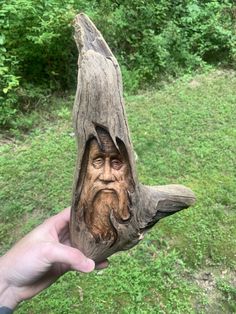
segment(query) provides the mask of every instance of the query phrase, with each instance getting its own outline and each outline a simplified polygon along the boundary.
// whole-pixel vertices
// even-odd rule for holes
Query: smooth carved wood
[[[130,139],[124,106],[121,75],[119,65],[102,36],[86,15],[80,13],[75,20],[75,39],[80,53],[78,63],[78,82],[73,114],[76,136],[78,143],[78,155],[76,167],[71,214],[70,231],[72,245],[78,248],[87,256],[99,263],[115,252],[129,249],[135,245],[142,239],[145,232],[161,219],[190,206],[195,202],[195,196],[191,190],[181,185],[171,185],[150,187],[140,184],[136,174],[134,153]]]

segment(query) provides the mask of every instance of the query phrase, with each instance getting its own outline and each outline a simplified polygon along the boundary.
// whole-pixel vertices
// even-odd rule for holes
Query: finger
[[[50,264],[58,263],[62,263],[67,264],[70,268],[71,269],[83,272],[90,272],[95,269],[95,265],[94,261],[86,257],[83,253],[76,249],[59,243],[53,243],[53,245],[51,244],[45,246],[44,251],[45,249],[44,255]]]
[[[64,245],[72,247],[70,239],[68,232],[67,235],[65,235],[62,239],[61,237],[60,243],[64,244]]]
[[[70,207],[67,207],[59,213],[53,216],[44,222],[48,225],[51,225],[55,227],[57,234],[59,234],[64,228],[69,226],[70,216]]]
[[[71,246],[70,240],[70,236],[69,229],[70,228],[66,227],[58,234],[59,241],[60,243],[65,244]]]

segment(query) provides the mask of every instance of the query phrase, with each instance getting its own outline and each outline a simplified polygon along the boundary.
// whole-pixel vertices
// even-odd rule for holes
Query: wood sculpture
[[[161,219],[190,206],[195,202],[195,196],[191,190],[181,185],[170,185],[149,187],[141,184],[138,180],[135,167],[134,153],[130,139],[127,121],[125,115],[124,102],[122,94],[122,80],[119,66],[116,60],[101,34],[87,16],[80,14],[75,18],[75,40],[79,51],[78,70],[78,81],[77,90],[73,113],[76,137],[78,144],[78,155],[76,167],[71,213],[70,232],[72,245],[97,262],[101,262],[117,251],[126,250],[134,246],[142,239],[145,232]]]

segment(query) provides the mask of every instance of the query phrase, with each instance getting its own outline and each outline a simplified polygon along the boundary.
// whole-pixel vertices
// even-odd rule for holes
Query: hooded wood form
[[[134,246],[142,239],[145,232],[161,219],[190,206],[195,202],[195,196],[191,190],[181,185],[170,185],[150,187],[143,185],[138,181],[135,163],[134,152],[130,138],[124,106],[121,72],[117,61],[101,34],[87,16],[80,13],[75,19],[75,40],[79,51],[78,68],[78,80],[76,96],[73,112],[74,125],[78,148],[71,212],[70,233],[72,245],[97,262],[101,262],[117,251],[126,250]],[[127,192],[129,220],[117,219],[117,211],[111,208],[107,217],[108,222],[105,226],[109,226],[117,236],[110,239],[105,237],[97,231],[96,236],[91,232],[92,228],[89,221],[93,221],[94,225],[100,221],[104,221],[105,217],[98,217],[104,213],[96,212],[97,217],[91,216],[92,220],[86,219],[87,212],[94,210],[81,205],[81,200],[87,184],[90,158],[91,141],[95,141],[102,150],[103,144],[103,132],[116,150],[121,156],[127,167],[128,178],[125,178],[128,187]]]

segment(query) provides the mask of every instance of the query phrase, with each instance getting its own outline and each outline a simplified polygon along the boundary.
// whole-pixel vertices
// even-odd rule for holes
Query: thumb
[[[77,249],[64,245],[60,243],[55,243],[57,244],[50,245],[46,254],[47,259],[50,264],[57,263],[63,263],[68,265],[70,269],[83,272],[90,272],[95,269],[95,265],[94,261],[86,257],[82,252]]]

